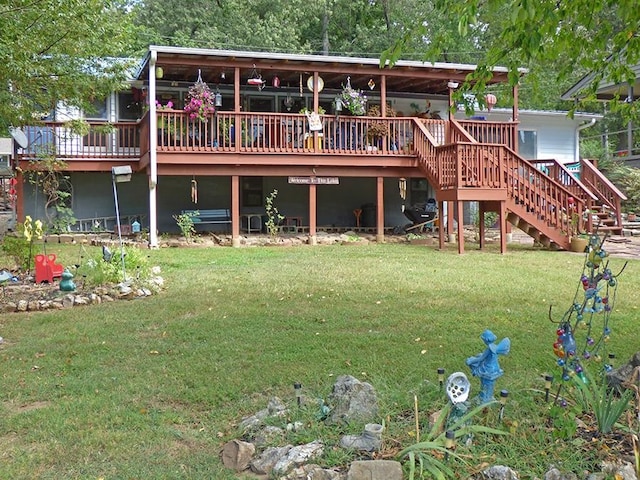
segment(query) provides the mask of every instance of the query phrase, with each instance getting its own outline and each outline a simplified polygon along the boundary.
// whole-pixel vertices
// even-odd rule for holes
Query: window
[[[537,132],[530,130],[518,130],[518,152],[520,156],[524,158],[529,160],[537,158]]]
[[[91,103],[91,107],[85,111],[85,118],[90,119],[103,120],[107,120],[108,116],[107,115],[107,99],[101,99],[99,100],[95,100]]]
[[[133,92],[118,92],[118,121],[127,120],[136,120],[142,116],[142,104],[140,100],[136,100]],[[140,97],[139,93],[136,97]]]
[[[263,205],[263,192],[262,177],[242,177],[241,184],[242,207],[259,207]]]

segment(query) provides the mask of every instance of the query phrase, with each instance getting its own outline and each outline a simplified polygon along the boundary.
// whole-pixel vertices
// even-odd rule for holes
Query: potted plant
[[[590,236],[589,234],[580,230],[581,222],[583,216],[579,215],[577,212],[573,212],[571,218],[570,247],[571,251],[580,253],[584,253],[588,247]],[[588,215],[590,211],[586,210],[585,211],[584,215]]]
[[[372,121],[367,126],[367,137],[373,147],[382,148],[382,138],[389,136],[390,132],[389,123],[382,121]],[[367,109],[367,117],[382,117],[380,106],[377,105],[373,105]],[[395,117],[397,112],[388,104],[386,111],[387,117]]]

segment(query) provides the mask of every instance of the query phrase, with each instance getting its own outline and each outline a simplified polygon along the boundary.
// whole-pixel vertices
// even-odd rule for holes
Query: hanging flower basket
[[[345,110],[351,114],[357,116],[366,114],[367,97],[363,94],[361,90],[352,89],[350,82],[350,77],[347,77],[347,86],[344,86],[339,98],[342,104],[344,110]]]
[[[184,107],[184,111],[189,113],[190,119],[205,122],[207,121],[209,115],[215,113],[215,95],[208,86],[202,79],[199,71],[197,80],[194,85],[189,88],[187,97],[187,101]]]

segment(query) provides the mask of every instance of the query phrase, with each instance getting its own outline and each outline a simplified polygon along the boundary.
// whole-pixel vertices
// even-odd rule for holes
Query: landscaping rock
[[[477,480],[518,480],[519,478],[518,474],[510,468],[506,466],[499,465],[495,465],[486,469],[474,477],[473,478]]]
[[[293,446],[291,445],[287,445],[282,447],[270,447],[266,449],[255,459],[250,464],[251,470],[255,473],[265,475],[270,474],[277,462],[282,458],[286,456]]]
[[[602,472],[605,476],[605,478],[614,478],[617,480],[637,480],[636,473],[634,467],[631,463],[627,462],[603,462],[602,467]]]
[[[403,475],[402,468],[399,462],[387,460],[373,460],[369,461],[354,461],[351,465],[347,475],[347,480],[403,480]]]
[[[222,461],[225,467],[240,472],[248,469],[252,458],[255,453],[255,446],[250,443],[238,440],[232,440],[223,446],[222,455]]]
[[[272,443],[277,439],[284,438],[284,429],[274,426],[266,426],[254,435],[255,436],[253,440],[255,445],[259,447]]]
[[[640,352],[637,352],[625,365],[606,373],[608,385],[618,389],[624,389],[623,383],[630,381],[634,371],[638,367],[640,367]]]
[[[578,480],[577,475],[571,472],[565,472],[567,473],[562,472],[556,468],[552,468],[545,473],[544,480]]]
[[[294,470],[284,477],[281,477],[281,480],[341,480],[346,478],[346,476],[333,470],[323,468],[314,464],[309,464],[294,469]]]
[[[277,397],[273,397],[269,402],[267,408],[258,412],[252,416],[244,418],[240,424],[241,429],[245,432],[258,428],[266,418],[276,416],[282,416],[286,414],[287,408],[281,400]]]
[[[282,457],[277,461],[273,468],[274,472],[283,474],[289,471],[291,468],[300,466],[312,459],[322,455],[324,448],[324,444],[318,440],[307,444],[293,447]]]
[[[352,376],[346,375],[341,375],[337,380],[329,397],[328,401],[332,408],[327,420],[331,423],[336,423],[358,421],[370,422],[376,419],[378,412],[378,406],[376,393],[371,384],[365,382],[361,382]]]

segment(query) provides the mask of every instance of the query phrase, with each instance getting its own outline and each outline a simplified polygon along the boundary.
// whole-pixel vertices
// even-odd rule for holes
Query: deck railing
[[[390,155],[413,154],[413,118],[407,117],[382,118],[378,117],[320,115],[319,130],[311,130],[308,116],[301,114],[266,113],[241,113],[219,112],[204,121],[190,119],[182,110],[160,110],[158,114],[158,151],[167,152],[173,151],[198,152],[207,151],[263,153],[345,153],[361,155],[381,154]],[[445,122],[441,120],[423,120],[426,126],[443,144],[445,132]]]
[[[480,143],[501,144],[506,146],[515,151],[517,150],[517,128],[518,122],[498,122],[478,120],[456,120],[474,139]]]
[[[88,131],[84,135],[73,132],[68,122],[44,122],[39,125],[22,127],[28,141],[28,146],[23,149],[19,149],[18,154],[25,159],[34,159],[52,155],[61,160],[69,160],[80,159],[84,160],[115,159],[136,159],[140,158],[141,131],[138,122],[119,122],[115,123],[95,122],[88,122]]]

